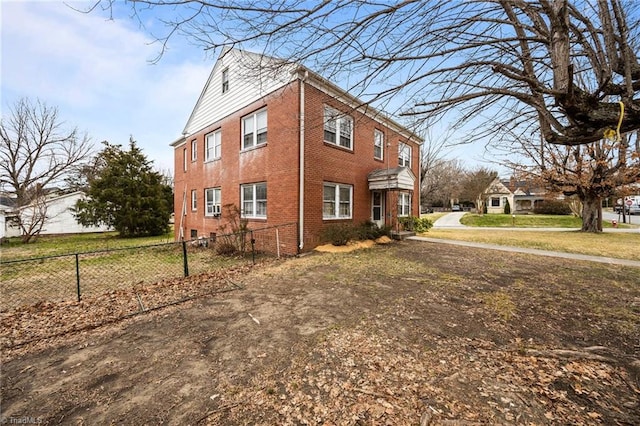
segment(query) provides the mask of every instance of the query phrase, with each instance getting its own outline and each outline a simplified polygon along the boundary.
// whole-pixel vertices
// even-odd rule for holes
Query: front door
[[[372,221],[380,228],[384,227],[385,223],[384,212],[384,199],[382,191],[372,191]]]

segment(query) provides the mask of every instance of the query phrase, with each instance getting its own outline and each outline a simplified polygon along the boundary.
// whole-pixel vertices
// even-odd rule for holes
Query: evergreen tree
[[[511,213],[511,209],[510,204],[508,200],[507,199],[504,208],[504,214],[509,214]]]
[[[77,202],[75,215],[78,222],[86,226],[103,224],[113,227],[123,237],[162,235],[168,231],[169,218],[173,210],[173,192],[171,187],[165,184],[162,175],[152,169],[152,162],[147,159],[133,139],[130,139],[128,151],[122,149],[121,145],[114,145],[104,142],[105,148],[98,154],[100,158],[100,169],[89,180],[88,198]]]

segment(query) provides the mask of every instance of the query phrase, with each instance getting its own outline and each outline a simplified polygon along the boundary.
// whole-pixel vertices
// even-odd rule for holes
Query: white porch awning
[[[414,190],[416,177],[409,167],[398,167],[391,169],[378,169],[373,171],[368,174],[368,178],[369,190]]]

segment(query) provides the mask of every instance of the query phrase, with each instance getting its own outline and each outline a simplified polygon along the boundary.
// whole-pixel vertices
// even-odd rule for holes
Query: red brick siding
[[[340,220],[323,220],[322,215],[323,182],[333,182],[353,185],[353,218],[341,221],[359,224],[371,219],[371,193],[368,188],[367,174],[374,170],[388,167],[393,168],[398,167],[398,143],[408,141],[397,133],[344,105],[320,91],[307,85],[305,96],[305,248],[310,249],[319,242],[319,234],[323,228]],[[352,151],[341,148],[324,142],[324,105],[328,105],[351,116],[354,121],[354,138]],[[385,134],[384,160],[375,160],[374,155],[374,129],[381,130]],[[386,195],[386,225],[395,225],[395,222],[390,223],[389,212],[392,219],[396,217],[397,203],[397,193],[391,192]],[[411,143],[412,149],[412,171],[418,177],[418,147]],[[418,215],[418,184],[417,179],[412,199],[412,215]]]
[[[240,184],[267,182],[267,220],[250,220],[249,228],[256,228],[298,222],[299,201],[299,82],[295,82],[286,87],[204,129],[197,134],[197,162],[191,162],[191,137],[182,145],[175,148],[175,194],[176,239],[179,235],[184,190],[187,195],[187,207],[184,221],[185,237],[190,238],[190,229],[196,229],[199,236],[208,236],[210,232],[224,232],[221,228],[226,222],[225,218],[205,217],[204,188],[221,187],[222,205],[231,204],[240,205]],[[319,235],[325,226],[339,221],[322,219],[323,182],[330,182],[353,185],[353,219],[346,221],[358,224],[371,218],[371,201],[367,175],[372,170],[389,167],[393,168],[398,166],[398,143],[406,139],[309,85],[305,85],[305,191],[304,250],[310,250],[319,243]],[[323,114],[325,104],[350,115],[354,120],[353,152],[324,142]],[[245,116],[267,106],[268,130],[267,145],[241,152],[241,120]],[[217,129],[222,130],[221,159],[204,164],[205,135]],[[385,135],[384,161],[374,159],[373,129],[381,130]],[[386,196],[387,225],[391,225],[388,214],[395,219],[397,202],[396,193],[392,192]],[[419,149],[412,143],[412,170],[419,177],[418,167]],[[412,197],[412,214],[418,215],[418,181]],[[191,189],[197,189],[199,209],[191,211]],[[183,172],[183,149],[186,145],[188,171]],[[290,241],[286,243],[288,254],[295,253],[294,244]],[[290,227],[287,238],[291,240]]]
[[[240,185],[267,181],[267,220],[250,220],[249,227],[255,228],[298,221],[297,211],[298,195],[296,190],[298,179],[298,98],[294,85],[281,90],[207,127],[196,135],[198,142],[198,160],[194,163],[190,162],[191,137],[187,141],[188,170],[185,174],[182,166],[183,146],[175,148],[175,189],[176,238],[179,236],[180,216],[182,209],[183,190],[187,193],[187,213],[184,224],[185,236],[189,239],[190,229],[198,229],[198,236],[208,236],[210,232],[225,232],[220,229],[227,221],[223,218],[205,217],[204,188],[221,187],[221,205],[232,204],[240,206]],[[242,118],[267,106],[267,144],[241,152],[241,140]],[[204,163],[205,136],[216,129],[221,129],[221,159]],[[192,212],[190,208],[190,194],[192,189],[196,189],[198,194],[198,211]]]

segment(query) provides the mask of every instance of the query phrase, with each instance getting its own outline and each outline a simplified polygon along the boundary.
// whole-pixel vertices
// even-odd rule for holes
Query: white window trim
[[[268,115],[267,110],[268,109],[264,108],[260,110],[248,115],[243,117],[241,121],[241,144],[242,150],[250,150],[267,144],[267,140],[262,142],[258,142],[258,115],[263,113],[266,115],[267,125],[265,133],[266,133],[268,139]],[[248,146],[245,146],[245,120],[252,119],[253,121],[252,144]]]
[[[325,105],[324,107],[323,126],[323,138],[325,142],[347,150],[353,151],[354,131],[354,122],[352,117],[342,113],[335,109]],[[348,121],[350,130],[349,139],[349,147],[340,144],[340,130],[344,121]],[[335,121],[335,143],[324,138],[324,132],[327,131],[327,124],[331,121]]]
[[[219,129],[205,135],[205,162],[209,162],[221,158],[221,130]],[[209,150],[210,141],[210,137],[214,138],[213,139],[213,147]],[[216,146],[218,152],[216,156]],[[209,154],[212,152],[214,154]]]
[[[193,162],[197,161],[197,139],[193,139],[191,142],[191,161]]]
[[[407,217],[411,215],[411,194],[407,192],[398,192],[398,217]],[[408,211],[404,211],[406,206],[407,210]],[[409,203],[405,203],[406,200]]]
[[[384,160],[384,134],[381,130],[374,129],[374,159],[380,160]],[[376,147],[378,147],[377,142],[379,141],[380,143],[380,157],[376,156]]]
[[[267,190],[267,186],[266,182],[259,182],[257,183],[240,185],[240,196],[241,210],[241,217],[245,218],[256,219],[267,219],[267,214],[262,215],[257,213],[258,209],[258,201],[256,197],[257,192],[256,190],[257,186],[261,185],[265,185],[265,191]],[[245,202],[244,193],[244,189],[251,186],[252,190],[252,207],[253,213],[250,215],[246,214],[244,208]],[[267,199],[264,200],[265,204],[265,208],[267,206],[268,192],[267,193]]]
[[[411,163],[412,151],[411,146],[403,142],[399,142],[398,148],[398,152],[399,166],[403,166],[411,168]]]
[[[204,190],[205,194],[205,216],[210,217],[219,217],[221,214],[221,188],[217,187],[212,188],[207,188]]]
[[[193,211],[197,211],[197,190],[191,190],[191,210]]]
[[[335,220],[352,219],[353,213],[353,185],[332,183],[330,182],[323,182],[323,186],[322,199],[323,203],[322,206],[322,210],[323,220]],[[324,204],[325,200],[324,195],[324,188],[328,186],[335,187],[335,191],[334,208],[333,215],[326,215],[324,209]],[[349,188],[349,214],[346,216],[340,216],[340,188]]]

